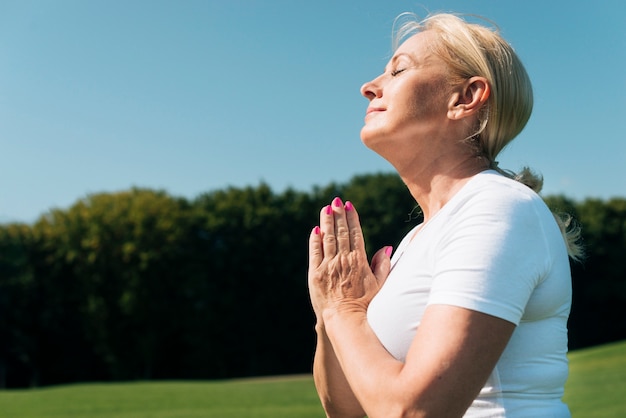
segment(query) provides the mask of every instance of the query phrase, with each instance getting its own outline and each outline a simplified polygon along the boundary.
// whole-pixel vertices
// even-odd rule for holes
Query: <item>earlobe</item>
[[[491,91],[487,78],[475,76],[467,80],[464,84],[460,85],[458,89],[451,98],[448,113],[448,117],[453,120],[460,119],[477,113],[488,101]]]

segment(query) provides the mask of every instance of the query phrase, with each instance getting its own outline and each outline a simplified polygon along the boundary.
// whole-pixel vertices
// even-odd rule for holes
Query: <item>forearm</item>
[[[403,363],[392,357],[382,345],[366,321],[365,314],[360,315],[350,313],[339,314],[335,313],[328,317],[326,325],[326,335],[333,350],[334,357],[338,367],[343,371],[343,376],[352,392],[370,418],[401,416],[406,407],[401,400],[402,396],[402,384],[400,379]]]
[[[365,313],[325,311],[324,320],[327,334],[346,378],[356,397],[370,418],[409,417],[458,417],[462,416],[483,387],[498,360],[515,328],[514,324],[499,318],[467,309],[445,305],[433,305],[426,310],[404,363],[397,360],[386,351],[367,322]]]
[[[361,418],[365,416],[365,412],[356,398],[343,372],[323,325],[319,324],[316,326],[317,338],[317,344],[314,361],[313,371],[314,379],[317,391],[327,416],[333,418]]]

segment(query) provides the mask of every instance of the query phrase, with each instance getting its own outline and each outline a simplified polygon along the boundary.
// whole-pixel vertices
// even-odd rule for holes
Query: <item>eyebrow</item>
[[[411,55],[407,53],[400,53],[398,54],[393,56],[385,67],[383,71],[384,72],[386,72],[388,67],[396,62],[402,57],[406,57],[414,63],[415,63],[415,61]]]

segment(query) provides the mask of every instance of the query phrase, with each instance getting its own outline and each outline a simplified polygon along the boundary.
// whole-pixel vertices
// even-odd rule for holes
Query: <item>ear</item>
[[[467,80],[457,88],[451,97],[448,106],[448,118],[452,120],[458,120],[478,113],[481,108],[485,105],[490,96],[491,90],[489,82],[485,77],[475,76]]]

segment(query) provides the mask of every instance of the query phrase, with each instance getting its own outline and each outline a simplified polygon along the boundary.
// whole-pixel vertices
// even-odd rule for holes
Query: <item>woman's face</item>
[[[424,152],[424,147],[419,144],[433,145],[446,134],[448,102],[452,91],[449,81],[449,70],[442,60],[430,52],[429,46],[436,36],[433,31],[423,31],[409,38],[399,47],[387,65],[383,74],[362,86],[360,93],[370,101],[361,133],[361,138],[365,145],[389,160],[395,157],[405,158],[416,152]]]

